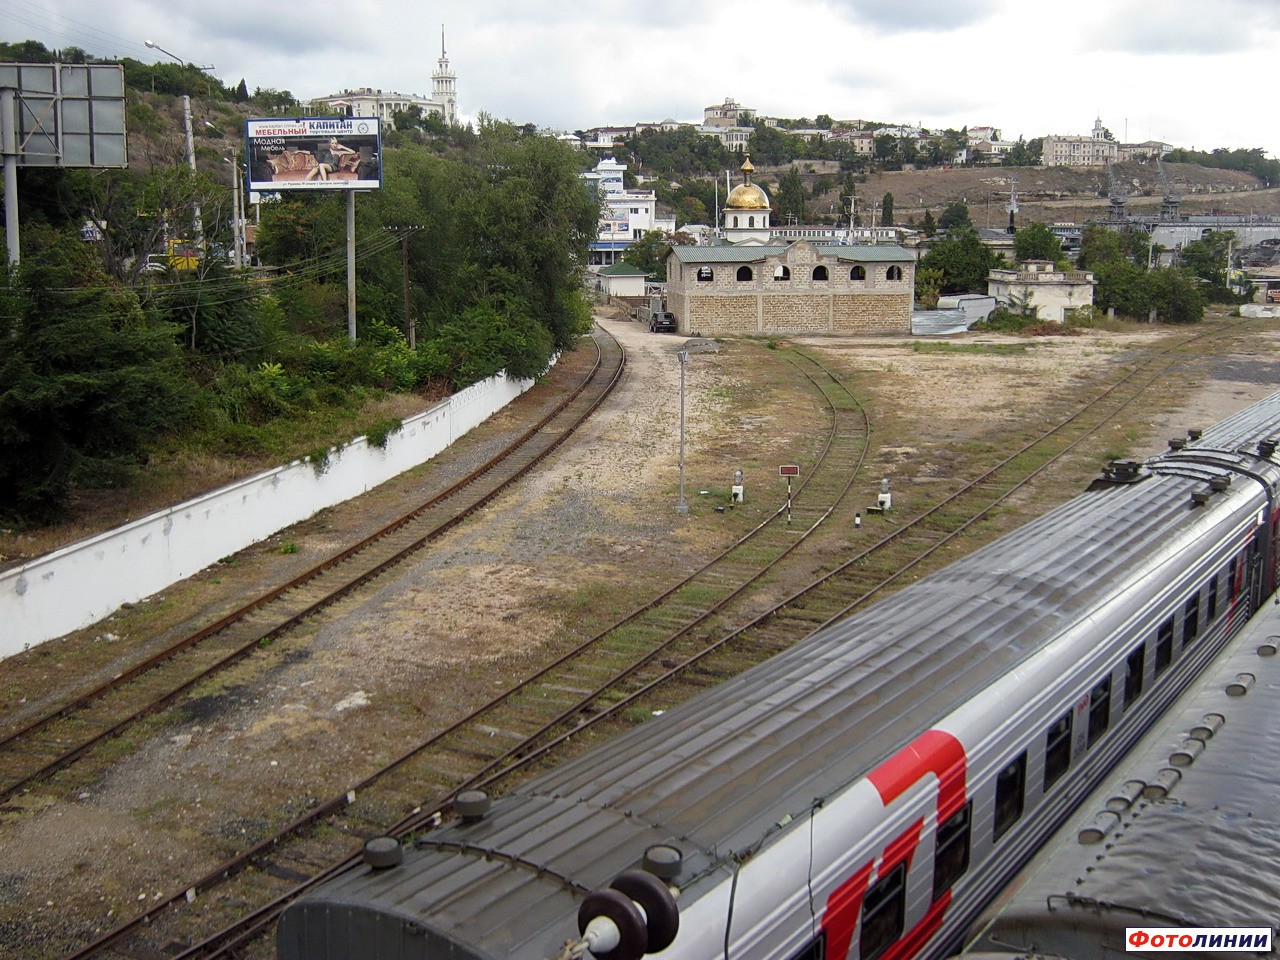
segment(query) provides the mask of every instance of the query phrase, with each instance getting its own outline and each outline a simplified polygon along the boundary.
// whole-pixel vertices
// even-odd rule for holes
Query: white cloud
[[[178,5],[159,0],[7,0],[0,10],[0,35],[12,40],[32,38],[54,47],[75,44],[97,54],[162,59],[141,42],[148,38],[196,64],[213,64],[223,82],[290,90],[302,99],[360,86],[429,94],[444,23],[462,111],[569,129],[658,119],[701,120],[702,108],[730,97],[767,115],[877,119],[939,126],[994,125],[1010,137],[1087,132],[1098,114],[1120,136],[1127,122],[1132,139],[1155,137],[1181,145],[1280,148],[1280,135],[1261,119],[1256,90],[1273,72],[1270,51],[1280,46],[1280,5],[1274,0],[1218,0],[1210,10],[1199,0],[1075,0],[1070,6],[997,0],[734,0],[599,0],[591,5],[572,0],[440,0],[429,7],[407,0],[315,0],[285,16],[254,0]]]

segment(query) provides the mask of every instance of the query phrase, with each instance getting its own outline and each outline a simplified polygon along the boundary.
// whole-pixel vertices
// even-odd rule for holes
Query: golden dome
[[[743,210],[757,210],[770,208],[770,203],[767,195],[763,189],[757,185],[751,183],[750,176],[754,169],[747,154],[741,169],[744,175],[744,182],[731,191],[726,201],[726,209]]]
[[[744,183],[734,188],[730,193],[726,203],[726,209],[743,210],[751,210],[770,209],[770,204],[768,198],[763,189],[753,183]]]

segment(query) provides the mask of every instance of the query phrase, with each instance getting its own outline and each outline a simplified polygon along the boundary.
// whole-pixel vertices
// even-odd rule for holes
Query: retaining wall
[[[126,603],[139,600],[325,508],[358,495],[428,460],[531,387],[533,380],[513,381],[502,375],[478,383],[404,422],[400,430],[390,435],[383,449],[361,438],[331,450],[329,466],[320,474],[310,462],[297,461],[238,482],[61,549],[0,574],[0,659],[97,621]]]

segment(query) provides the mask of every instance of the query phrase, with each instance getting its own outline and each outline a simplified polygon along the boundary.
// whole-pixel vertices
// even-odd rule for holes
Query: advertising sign
[[[246,151],[250,191],[268,192],[321,189],[377,189],[381,187],[380,123],[376,117],[323,117],[291,119],[255,119],[246,122]]]

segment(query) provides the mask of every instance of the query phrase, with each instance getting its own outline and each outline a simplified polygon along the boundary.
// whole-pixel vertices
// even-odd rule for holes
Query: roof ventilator
[[[1266,458],[1270,458],[1276,451],[1278,444],[1277,438],[1267,438],[1259,441],[1257,449],[1260,456]]]
[[[385,836],[373,837],[365,843],[363,850],[363,859],[365,864],[374,870],[382,870],[397,866],[403,861],[403,853],[400,843],[393,837]]]
[[[1213,491],[1207,488],[1192,491],[1191,498],[1193,505],[1198,506],[1203,506],[1208,502],[1212,495]]]
[[[1224,475],[1212,477],[1209,482],[1210,488],[1215,492],[1225,492],[1229,487],[1231,483],[1231,476]]]
[[[1187,441],[1183,438],[1173,438],[1168,441],[1168,446],[1171,451],[1178,451],[1183,449],[1186,445]]]
[[[484,791],[476,790],[467,790],[458,794],[453,803],[454,812],[466,822],[477,822],[481,820],[489,813],[491,806],[490,798]]]
[[[1159,800],[1165,798],[1182,777],[1181,771],[1171,767],[1165,767],[1159,771],[1156,779],[1145,786],[1143,792],[1144,799],[1153,800]]]
[[[1189,440],[1194,441],[1200,440],[1203,434],[1202,430],[1195,428],[1191,428],[1187,431]]]

